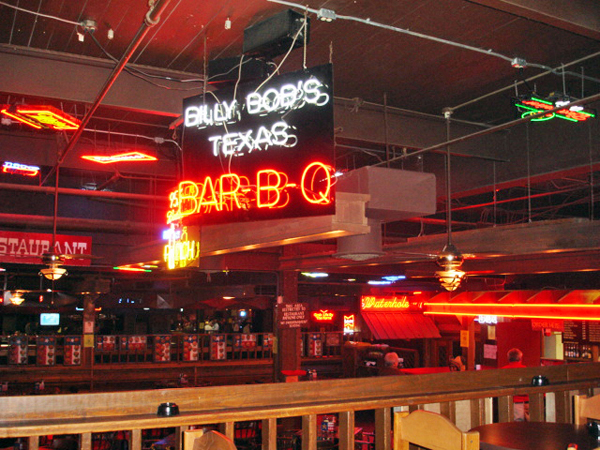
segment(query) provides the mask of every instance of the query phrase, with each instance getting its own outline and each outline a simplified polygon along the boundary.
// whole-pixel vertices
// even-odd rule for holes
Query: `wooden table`
[[[539,422],[510,422],[508,423],[495,423],[474,428],[470,431],[478,431],[480,435],[480,449],[485,450],[501,450],[505,449],[514,450],[566,450],[569,443],[576,443],[579,450],[592,450],[600,447],[600,441],[590,435],[585,426],[577,426],[572,424]]]

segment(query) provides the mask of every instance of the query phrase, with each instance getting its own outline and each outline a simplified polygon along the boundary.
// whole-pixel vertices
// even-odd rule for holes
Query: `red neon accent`
[[[4,114],[34,128],[39,129],[43,128],[57,130],[74,130],[78,128],[81,122],[74,117],[59,110],[51,106],[30,106],[20,105],[13,108],[5,108],[0,111]],[[7,110],[12,109],[12,111]]]
[[[287,190],[299,187],[297,183],[289,182],[288,174],[271,169],[257,171],[255,183],[251,183],[248,177],[232,173],[223,174],[215,181],[209,175],[205,178],[203,184],[188,180],[180,182],[177,189],[169,194],[169,210],[167,214],[167,225],[190,215],[210,213],[213,209],[217,211],[232,211],[237,209],[264,208],[284,208],[290,203],[290,194]],[[304,199],[310,203],[326,205],[332,203],[331,190],[333,183],[333,168],[319,162],[315,162],[308,165],[303,172],[300,188]],[[315,191],[318,185],[325,183],[324,187],[319,191]]]
[[[122,271],[137,272],[151,272],[150,270],[141,268],[132,267],[120,266],[116,266],[118,267],[114,267],[114,269]]]
[[[2,170],[4,173],[15,174],[20,174],[20,175],[33,177],[38,175],[40,170],[38,166],[29,166],[21,164],[15,163],[5,162]]]
[[[138,151],[129,152],[120,154],[103,156],[97,155],[84,155],[80,157],[84,159],[102,164],[107,164],[119,162],[127,162],[150,161],[155,161],[158,159],[155,157]]]
[[[5,109],[2,109],[1,112],[6,115],[22,123],[30,126],[37,129],[42,129],[43,127],[30,120],[29,120],[24,117],[18,116],[9,112]]]
[[[220,193],[219,210],[223,210],[225,206],[229,210],[233,210],[234,208],[233,202],[237,208],[242,208],[238,198],[238,192],[241,188],[241,182],[240,177],[236,174],[231,173],[223,175],[219,178],[219,191]]]
[[[289,202],[289,195],[284,191],[287,185],[288,179],[287,175],[285,173],[276,171],[271,169],[257,171],[257,195],[256,199],[258,208],[281,208],[286,206]],[[286,196],[282,200],[282,193]]]
[[[321,310],[318,312],[314,312],[313,315],[317,321],[332,321],[334,316],[334,313],[330,312],[327,310]]]
[[[330,204],[332,200],[330,196],[332,184],[332,175],[334,172],[331,166],[318,162],[313,162],[307,166],[302,175],[301,186],[301,190],[304,197],[309,203],[318,204]],[[319,180],[322,179],[327,183],[324,191],[319,191],[315,179]],[[318,179],[317,176],[321,171],[325,172]],[[307,186],[307,179],[310,175],[310,181]]]
[[[425,303],[427,310],[424,314],[439,315],[462,315],[466,316],[495,315],[501,317],[518,318],[552,319],[575,320],[600,320],[600,305],[592,304],[508,304],[486,303],[455,303],[444,302],[440,303]]]

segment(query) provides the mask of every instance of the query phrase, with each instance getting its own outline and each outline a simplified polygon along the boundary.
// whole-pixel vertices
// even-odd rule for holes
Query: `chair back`
[[[191,430],[189,431],[184,431],[184,450],[237,450],[232,440],[228,438],[224,435],[218,432],[213,430],[206,432],[203,430]]]
[[[463,432],[459,429],[447,418],[439,414],[422,410],[418,410],[411,413],[403,412],[394,413],[394,450],[409,450],[410,443],[433,450],[479,450],[479,432]]]
[[[574,422],[578,425],[585,425],[588,419],[600,420],[600,395],[589,397],[585,395],[576,395],[573,397],[574,401]]]

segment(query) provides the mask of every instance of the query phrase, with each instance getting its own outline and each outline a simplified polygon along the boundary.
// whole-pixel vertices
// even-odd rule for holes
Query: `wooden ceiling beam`
[[[505,12],[542,23],[587,37],[598,40],[600,39],[600,3],[587,0],[468,0],[474,3],[486,6]]]

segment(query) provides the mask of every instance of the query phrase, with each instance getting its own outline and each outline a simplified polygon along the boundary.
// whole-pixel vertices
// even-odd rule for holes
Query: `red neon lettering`
[[[218,181],[214,183],[211,177],[207,176],[202,186],[199,204],[200,208],[204,208],[204,212],[209,212],[213,206],[219,211],[220,209],[220,204],[219,199],[217,196],[217,190],[214,188],[218,187]]]
[[[289,202],[289,194],[284,191],[288,185],[287,183],[288,179],[286,174],[270,169],[262,170],[257,173],[257,197],[256,199],[258,208],[278,208],[285,207]],[[282,200],[282,193],[285,195]]]
[[[167,223],[172,223],[192,214],[208,213],[213,210],[220,211],[232,211],[238,209],[248,210],[253,207],[258,208],[282,208],[288,205],[290,201],[290,194],[289,189],[298,187],[297,183],[290,183],[286,173],[270,169],[257,171],[255,183],[251,183],[248,177],[230,173],[225,174],[214,180],[208,175],[202,184],[187,180],[180,182],[177,189],[169,194],[169,210],[167,214]],[[303,172],[300,188],[303,198],[311,204],[326,205],[332,203],[331,192],[333,184],[333,168],[322,163],[316,162],[308,165]]]
[[[532,107],[544,110],[549,110],[554,109],[554,106],[541,102],[533,100],[523,100],[522,103],[526,105],[532,106]]]
[[[410,304],[405,296],[399,297],[385,297],[363,296],[361,299],[361,309],[366,310],[370,309],[372,310],[395,309],[408,309],[410,306]]]
[[[303,196],[309,203],[316,204],[329,204],[332,200],[330,196],[332,184],[332,175],[333,171],[331,166],[318,162],[315,162],[308,165],[302,174],[301,189]],[[324,180],[325,186],[319,190],[319,186]]]
[[[219,191],[220,193],[219,210],[223,210],[224,206],[228,210],[233,210],[234,205],[233,204],[235,201],[235,206],[239,209],[241,206],[238,198],[241,194],[237,194],[241,187],[241,181],[239,175],[230,173],[223,175],[219,178]]]
[[[572,111],[568,109],[562,109],[558,111],[557,110],[557,114],[560,114],[577,121],[584,121],[590,118],[592,116],[576,111]]]

